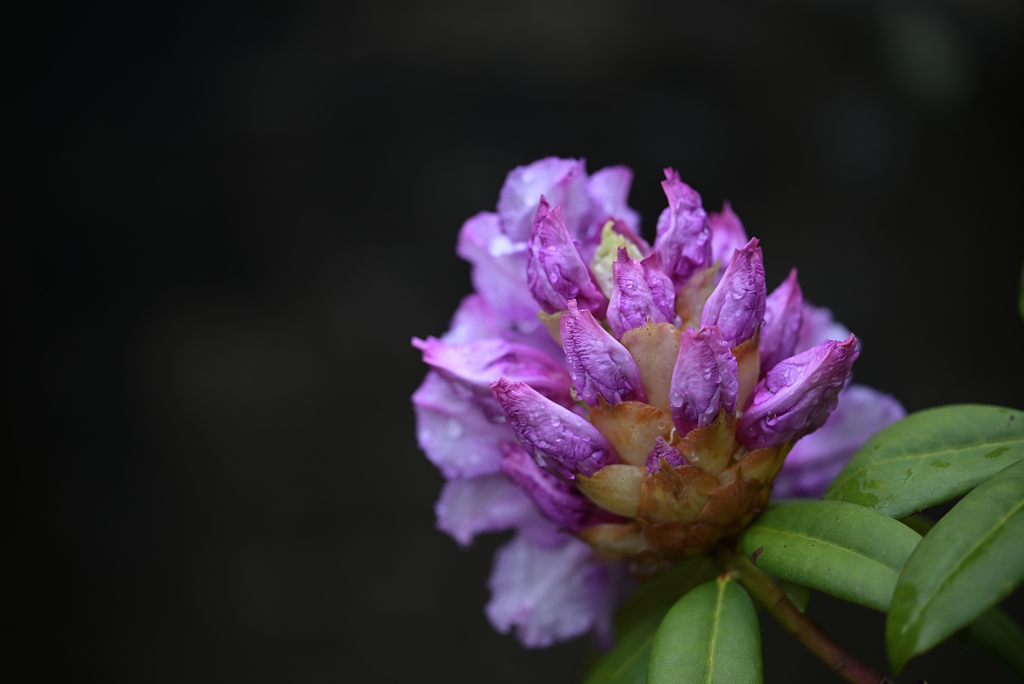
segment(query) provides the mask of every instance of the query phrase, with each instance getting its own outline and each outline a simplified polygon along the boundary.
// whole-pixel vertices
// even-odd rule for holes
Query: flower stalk
[[[892,679],[876,672],[856,658],[822,631],[820,627],[798,610],[769,575],[755,566],[744,554],[736,551],[726,543],[718,546],[714,552],[714,559],[722,570],[729,573],[746,589],[751,598],[773,616],[783,627],[820,660],[851,684],[896,684]]]

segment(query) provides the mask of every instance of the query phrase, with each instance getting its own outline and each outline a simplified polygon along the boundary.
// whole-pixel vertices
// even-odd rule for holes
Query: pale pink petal
[[[470,392],[459,393],[447,380],[432,370],[412,397],[417,424],[416,433],[419,444],[429,459],[448,478],[465,478],[498,472],[502,455],[500,441],[515,441],[515,434],[509,425],[490,421],[479,403]]]
[[[607,631],[610,609],[620,594],[623,580],[621,567],[594,560],[591,548],[585,543],[567,535],[563,544],[554,548],[544,548],[533,543],[525,536],[519,535],[496,552],[494,566],[488,584],[492,597],[484,610],[495,630],[506,634],[513,630],[519,641],[526,647],[539,648],[579,636],[603,625]]]

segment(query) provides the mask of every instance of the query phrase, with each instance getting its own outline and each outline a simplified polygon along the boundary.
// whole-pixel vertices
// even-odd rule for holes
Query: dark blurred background
[[[4,271],[9,337],[21,350],[4,355],[10,393],[9,508],[0,610],[6,623],[0,677],[6,681],[207,682],[443,681],[448,682],[573,682],[591,648],[588,640],[532,652],[489,628],[483,613],[491,554],[507,537],[491,536],[465,551],[433,527],[433,503],[443,480],[417,449],[409,397],[425,373],[409,337],[441,334],[469,283],[467,266],[452,253],[461,221],[493,206],[507,170],[546,155],[585,156],[590,170],[622,162],[637,172],[630,203],[642,213],[647,238],[664,203],[661,168],[672,164],[715,211],[729,198],[751,234],[763,239],[770,289],[797,265],[806,297],[829,307],[864,341],[856,379],[894,394],[913,410],[956,401],[1024,406],[1023,323],[1015,310],[1024,250],[1021,191],[1021,3],[1013,0],[914,2],[549,2],[255,3],[184,8],[166,2],[53,10],[22,26],[8,26],[11,172]],[[1013,681],[1009,672],[976,650],[948,644],[912,664],[900,682]],[[816,595],[809,612],[875,667],[885,667],[881,616]],[[767,682],[833,682],[827,671],[767,620],[763,620]]]

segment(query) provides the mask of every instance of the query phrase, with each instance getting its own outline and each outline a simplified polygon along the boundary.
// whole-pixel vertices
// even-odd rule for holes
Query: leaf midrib
[[[774,528],[764,525],[759,525],[752,529],[766,530],[778,533],[784,534],[804,540],[811,540],[823,544],[859,558],[862,558],[880,566],[894,573],[898,571],[880,561],[857,552],[852,549],[841,546],[838,544],[825,539],[803,535],[789,530]]]
[[[950,570],[924,603],[911,615],[906,624],[918,621],[936,597],[953,578],[959,569],[982,544],[1004,526],[1008,520],[1019,512],[1024,506],[1024,500],[1022,500],[994,526],[974,543],[971,547]]]
[[[708,684],[713,684],[714,680],[713,673],[715,648],[718,634],[718,625],[720,618],[722,604],[725,591],[726,583],[718,581],[718,593],[716,601],[709,652],[708,679],[707,680]]]
[[[899,456],[883,460],[877,460],[855,469],[845,478],[841,480],[835,480],[830,487],[831,490],[837,490],[843,485],[858,476],[875,468],[914,459],[923,459],[938,455],[984,447],[1016,443],[1024,444],[1024,437],[992,442],[983,442],[928,452],[906,453]]]

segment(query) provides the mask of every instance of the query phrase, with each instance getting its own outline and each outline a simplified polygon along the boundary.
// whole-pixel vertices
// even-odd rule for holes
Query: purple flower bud
[[[682,332],[677,360],[673,370],[669,400],[671,416],[680,434],[685,435],[695,428],[709,425],[717,419],[722,408],[729,414],[735,411],[738,392],[738,364],[730,349],[717,327],[701,327],[697,332],[690,328]]]
[[[591,309],[598,317],[604,317],[607,301],[580,255],[567,230],[559,207],[552,208],[542,196],[528,244],[528,257],[526,268],[528,286],[534,297],[548,315],[566,309],[568,299],[576,299],[580,308]]]
[[[621,518],[604,511],[589,500],[572,485],[547,472],[537,465],[526,450],[518,444],[503,443],[501,469],[510,481],[530,497],[545,517],[564,529],[573,532],[595,524],[621,521]]]
[[[674,290],[671,280],[658,269],[658,256],[654,254],[641,262],[630,258],[625,249],[619,248],[617,260],[613,265],[613,288],[607,312],[607,319],[613,333],[620,338],[624,332],[630,329],[645,326],[649,317],[655,324],[674,320]]]
[[[545,195],[553,205],[562,207],[569,232],[573,238],[581,238],[579,231],[589,220],[591,202],[587,190],[587,177],[584,160],[564,159],[548,157],[510,171],[500,192],[497,207],[497,211],[502,231],[513,241],[522,242],[530,236],[539,199]]]
[[[803,320],[803,303],[802,292],[797,281],[797,272],[794,267],[785,281],[770,294],[767,298],[763,325],[760,334],[759,352],[760,356],[760,374],[764,375],[779,362],[795,353]]]
[[[681,181],[677,172],[668,167],[665,171],[666,180],[661,183],[670,204],[661,214],[657,222],[654,252],[658,255],[665,272],[669,274],[678,292],[694,272],[707,268],[713,263],[711,252],[711,230],[698,193]]]
[[[762,251],[758,246],[758,238],[753,238],[741,249],[735,251],[721,280],[705,304],[701,319],[701,326],[718,325],[723,338],[733,348],[753,336],[763,321],[766,303],[766,289]]]
[[[507,422],[512,428],[520,442],[531,453],[541,466],[567,479],[572,479],[577,472],[588,477],[608,463],[616,462],[617,458],[608,442],[593,425],[575,413],[547,399],[524,383],[511,381],[501,378],[491,386],[491,390],[504,411]]]
[[[561,338],[568,366],[579,397],[590,406],[597,405],[599,396],[612,405],[628,400],[647,401],[637,367],[629,352],[598,323],[588,309],[578,310],[575,300],[568,300],[568,311],[561,318]]]
[[[675,468],[687,464],[687,460],[682,455],[675,447],[670,446],[664,437],[658,436],[655,441],[655,446],[646,458],[646,467],[648,474],[652,474],[660,469],[662,464],[662,458],[671,467]]]
[[[525,344],[511,343],[501,339],[483,339],[459,345],[446,343],[430,336],[426,341],[414,338],[412,344],[423,352],[423,360],[450,381],[470,389],[474,395],[488,403],[494,402],[489,386],[501,377],[527,384],[543,395],[560,404],[570,406],[573,402],[569,392],[570,377],[559,363],[545,352]]]
[[[736,437],[742,444],[750,449],[774,446],[793,441],[812,432],[824,424],[837,402],[837,396],[849,377],[853,363],[860,353],[856,350],[856,337],[852,334],[844,341],[827,340],[813,348],[780,362],[755,386],[750,403],[738,422]]]
[[[786,457],[785,463],[775,482],[772,494],[779,497],[820,497],[845,464],[870,436],[892,423],[905,417],[906,413],[900,402],[891,396],[869,387],[855,384],[847,384],[837,396],[838,404],[821,428],[799,440]]]
[[[712,213],[708,216],[711,229],[711,242],[712,260],[727,263],[735,250],[740,249],[749,241],[739,217],[733,211],[730,204],[727,200],[723,205],[721,213]]]

